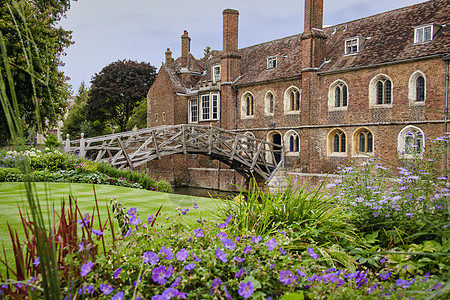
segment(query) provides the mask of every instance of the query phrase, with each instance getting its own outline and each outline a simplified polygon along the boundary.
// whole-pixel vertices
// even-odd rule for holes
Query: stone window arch
[[[274,94],[270,90],[266,92],[265,99],[265,115],[269,116],[273,116],[274,114],[274,109],[275,105]]]
[[[280,132],[276,130],[275,130],[268,132],[266,138],[267,142],[274,144],[273,149],[266,148],[267,152],[266,153],[266,160],[269,162],[274,162],[278,163],[282,160],[283,156],[283,138],[281,132]],[[268,150],[274,150],[274,154],[272,157],[272,153]],[[268,147],[267,144],[266,147]]]
[[[392,107],[393,99],[393,84],[392,79],[388,76],[384,74],[379,74],[373,78],[370,82],[369,87],[369,106],[374,108],[379,107]]]
[[[328,104],[329,110],[345,110],[347,109],[348,101],[348,87],[346,83],[344,81],[340,80],[336,80],[331,84],[329,88],[328,99]]]
[[[300,112],[301,98],[301,90],[294,86],[290,86],[285,92],[284,97],[284,110],[285,114],[299,114]]]
[[[424,73],[418,70],[411,75],[411,76],[409,80],[409,91],[408,96],[410,105],[415,106],[425,105],[426,95],[426,77]]]
[[[254,99],[254,95],[250,92],[246,92],[242,95],[241,102],[241,118],[245,119],[246,118],[253,118],[254,114],[255,103]]]
[[[300,150],[300,140],[299,135],[296,131],[292,130],[287,131],[284,136],[285,152],[287,156],[294,156],[299,154]]]
[[[374,136],[372,132],[367,128],[363,127],[365,128],[360,128],[354,131],[353,136],[353,155],[357,155],[355,156],[361,155],[365,156],[369,155],[372,156],[374,152]]]
[[[401,130],[398,136],[398,150],[400,157],[405,158],[413,158],[417,156],[421,156],[424,152],[425,146],[425,137],[423,131],[419,128],[415,126],[409,125]]]
[[[346,156],[347,146],[347,139],[346,135],[344,131],[340,129],[334,129],[329,132],[327,141],[328,145],[327,150],[328,148],[328,155],[333,156]]]

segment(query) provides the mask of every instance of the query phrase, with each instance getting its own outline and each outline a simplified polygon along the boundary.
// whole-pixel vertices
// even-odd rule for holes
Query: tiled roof
[[[433,0],[368,17],[326,28],[325,32],[328,37],[326,44],[326,59],[330,61],[320,71],[329,71],[345,69],[398,61],[450,52],[450,2],[446,0]],[[446,25],[436,32],[432,41],[414,44],[414,27],[432,23],[440,25]],[[367,38],[358,54],[344,55],[344,39],[359,36]]]

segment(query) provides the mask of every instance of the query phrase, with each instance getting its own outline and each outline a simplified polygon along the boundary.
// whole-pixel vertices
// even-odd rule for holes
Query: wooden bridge
[[[109,162],[111,165],[121,168],[128,166],[132,169],[149,161],[160,158],[165,155],[180,154],[202,154],[218,160],[228,165],[246,178],[257,173],[268,183],[282,165],[284,160],[283,146],[261,140],[231,131],[211,126],[183,124],[171,126],[162,126],[84,139],[82,133],[82,139],[70,141],[68,135],[64,148],[66,152],[97,161]]]

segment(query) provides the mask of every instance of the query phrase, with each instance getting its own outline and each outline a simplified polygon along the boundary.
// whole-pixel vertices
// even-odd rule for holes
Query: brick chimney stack
[[[167,47],[167,51],[165,53],[165,64],[167,67],[171,65],[172,63],[172,53],[169,47],[168,49]]]
[[[305,0],[305,10],[304,31],[302,37],[302,69],[305,70],[312,68],[318,68],[323,63],[325,56],[325,44],[326,36],[323,31],[323,0]]]
[[[304,31],[305,33],[309,32],[313,29],[323,29],[323,0],[305,0],[305,10]]]
[[[190,43],[191,39],[188,34],[187,30],[184,30],[184,34],[181,37],[181,41],[182,41],[181,45],[182,51],[181,55],[182,61],[182,67],[185,68],[187,67],[188,61],[188,56],[190,52]]]

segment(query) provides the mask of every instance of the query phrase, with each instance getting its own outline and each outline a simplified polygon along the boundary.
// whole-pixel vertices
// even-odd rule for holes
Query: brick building
[[[166,60],[148,94],[148,127],[187,123],[208,124],[236,131],[278,144],[283,144],[286,155],[285,168],[302,173],[330,173],[354,156],[377,156],[392,161],[423,153],[427,145],[425,135],[437,136],[444,134],[444,113],[449,86],[446,77],[450,48],[450,2],[446,0],[433,0],[368,17],[323,28],[323,0],[305,0],[305,21],[303,33],[241,49],[238,48],[238,11],[227,9],[223,11],[223,49],[212,51],[202,59],[196,59],[190,53],[190,39],[186,30],[181,38],[182,56],[174,60],[169,48],[166,53]],[[207,158],[190,155],[169,157],[148,164],[152,175],[172,180],[204,185],[209,181],[209,187],[226,188],[239,181],[234,172]]]

